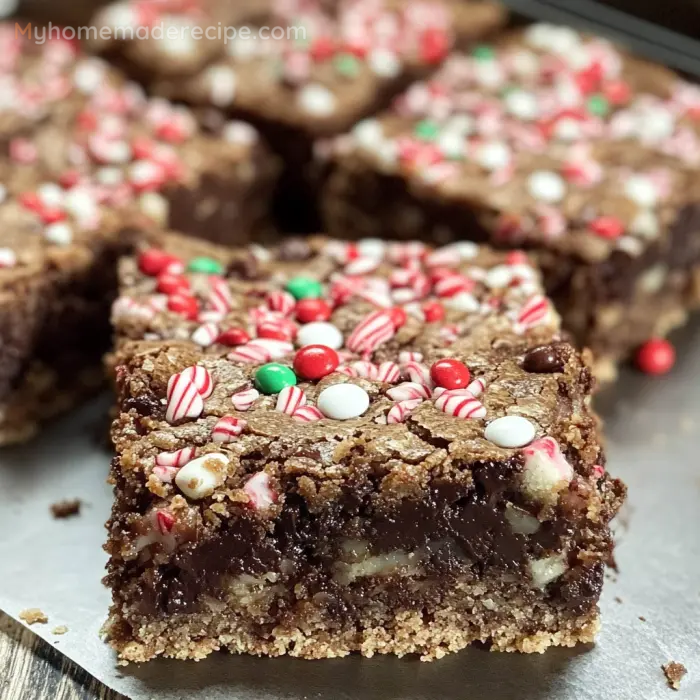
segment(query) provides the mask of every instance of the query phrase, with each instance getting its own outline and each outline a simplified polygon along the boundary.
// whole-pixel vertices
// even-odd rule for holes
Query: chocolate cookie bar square
[[[160,249],[145,250],[120,265],[121,295],[114,307],[119,414],[111,430],[117,453],[110,471],[116,497],[109,525],[107,581],[114,600],[105,634],[123,662],[148,660],[158,656],[199,659],[218,649],[262,655],[327,658],[359,653],[417,654],[429,661],[479,640],[499,650],[542,651],[550,646],[592,641],[599,624],[598,599],[613,545],[608,523],[623,501],[624,486],[608,475],[590,397],[593,381],[587,361],[560,337],[558,316],[542,292],[538,274],[525,257],[460,242],[434,251],[417,242],[387,244],[375,239],[353,244],[319,238],[234,253],[173,237]]]
[[[454,54],[431,80],[414,84],[381,117],[364,121],[330,147],[331,170],[323,200],[324,220],[331,233],[356,236],[427,237],[441,242],[464,239],[488,241],[499,247],[521,246],[532,250],[542,267],[547,289],[577,342],[591,347],[596,359],[596,374],[602,379],[613,379],[618,361],[651,336],[663,335],[684,320],[688,310],[697,306],[700,263],[700,192],[697,175],[700,162],[700,90],[664,68],[627,55],[603,39],[584,36],[568,28],[537,24],[468,53]]]
[[[42,43],[26,34],[17,36],[13,24],[0,25],[0,43],[7,46],[6,77],[10,98],[2,107],[3,120],[0,126],[0,155],[16,167],[6,186],[25,194],[29,202],[57,209],[57,186],[77,197],[117,208],[133,207],[162,226],[176,226],[180,231],[226,244],[247,242],[266,225],[266,216],[277,167],[254,128],[240,121],[223,123],[218,138],[205,135],[188,109],[145,96],[141,88],[99,59],[83,55],[75,44],[55,37]],[[51,183],[38,192],[30,189],[37,181]]]
[[[155,235],[163,225],[176,224],[185,232],[231,243],[246,241],[264,229],[275,164],[252,127],[237,121],[226,125],[227,138],[217,139],[203,135],[189,111],[160,99],[151,99],[100,60],[82,55],[73,43],[54,38],[40,45],[28,35],[15,35],[13,25],[1,24],[3,101],[0,107],[0,291],[0,445],[29,438],[43,420],[66,410],[101,384],[101,355],[110,347],[109,308],[117,292],[116,263],[139,235]]]
[[[307,178],[313,145],[316,138],[344,132],[362,118],[379,110],[411,80],[427,74],[438,66],[452,46],[484,35],[505,21],[505,10],[489,0],[429,0],[425,2],[385,0],[344,0],[340,2],[269,0],[253,3],[212,2],[206,3],[117,3],[106,6],[95,18],[96,28],[107,30],[108,38],[94,43],[94,49],[112,57],[156,93],[204,109],[204,123],[212,123],[210,107],[258,126],[287,163],[287,175],[280,194],[290,225],[300,220],[315,195]],[[172,39],[143,37],[129,42],[116,39],[126,23],[133,33],[137,27],[147,33],[155,27],[178,28]]]

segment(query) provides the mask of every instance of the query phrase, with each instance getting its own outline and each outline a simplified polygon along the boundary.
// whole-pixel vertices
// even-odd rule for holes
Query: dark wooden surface
[[[17,623],[0,611],[0,700],[127,700],[124,696],[111,691],[83,670],[64,657],[59,651],[61,643],[61,636],[56,636],[56,644],[52,645],[42,640],[25,627]]]

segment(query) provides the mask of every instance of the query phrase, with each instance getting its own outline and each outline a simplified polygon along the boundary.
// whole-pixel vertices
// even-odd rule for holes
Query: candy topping
[[[327,417],[338,420],[347,420],[359,417],[368,409],[370,402],[369,396],[365,390],[354,384],[338,384],[328,387],[321,392],[317,402],[319,410]]]
[[[637,365],[642,372],[650,375],[657,376],[667,374],[673,367],[675,363],[676,355],[674,347],[668,340],[657,338],[648,341],[641,346],[637,352],[636,359]]]
[[[225,416],[219,419],[212,430],[211,437],[212,441],[218,443],[227,443],[232,441],[242,433],[247,423],[245,420],[230,416]]]
[[[296,343],[301,347],[309,345],[323,345],[335,350],[340,349],[343,345],[343,336],[339,329],[331,323],[319,321],[306,324],[300,328],[296,337]]]
[[[484,434],[485,438],[500,447],[507,448],[513,448],[522,447],[531,443],[536,434],[535,427],[529,420],[521,416],[511,415],[495,419],[487,425]]]
[[[308,380],[318,380],[336,370],[340,362],[337,351],[327,346],[321,345],[308,345],[299,350],[295,356],[293,365],[295,371],[298,376]]]
[[[311,278],[303,277],[295,277],[288,281],[285,288],[296,300],[307,299],[319,299],[323,294],[323,287],[320,282]]]
[[[297,382],[297,378],[293,370],[286,366],[278,363],[269,363],[258,368],[255,374],[255,384],[258,390],[265,394],[275,394],[281,392],[285,387],[294,386]]]
[[[432,365],[430,369],[430,376],[435,384],[449,389],[457,389],[466,388],[470,380],[470,371],[463,363],[455,359],[448,358],[439,360]]]
[[[179,489],[188,497],[194,500],[198,500],[210,496],[223,481],[225,469],[228,463],[228,457],[221,453],[208,453],[187,463],[180,469],[175,477],[175,482]]]

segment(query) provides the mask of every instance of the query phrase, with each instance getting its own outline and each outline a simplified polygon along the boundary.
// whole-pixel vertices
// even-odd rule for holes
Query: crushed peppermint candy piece
[[[216,443],[227,443],[232,441],[242,433],[247,424],[246,420],[230,416],[224,416],[217,421],[212,430],[211,435],[212,441]]]
[[[556,501],[558,492],[567,486],[573,478],[573,469],[562,453],[558,443],[552,437],[543,437],[533,442],[523,450],[525,461],[522,476],[522,489],[527,497],[537,502],[549,502]]]
[[[486,409],[480,401],[473,396],[465,389],[455,389],[442,391],[435,402],[435,406],[440,410],[449,415],[464,419],[478,419],[486,417]]]
[[[246,481],[243,487],[243,491],[248,495],[250,507],[255,510],[263,510],[268,508],[273,505],[277,500],[277,493],[272,489],[270,476],[265,472],[259,472]]]
[[[323,419],[324,417],[320,410],[314,406],[306,405],[296,409],[292,415],[293,419],[302,422],[314,422]]]
[[[257,389],[252,388],[247,390],[241,391],[234,394],[231,399],[233,405],[236,410],[243,412],[248,411],[256,400],[261,396]]]
[[[297,386],[286,386],[279,392],[276,404],[276,410],[285,413],[289,415],[293,415],[297,409],[305,405],[307,400],[305,392]]]
[[[386,418],[388,424],[403,423],[414,409],[424,401],[420,398],[398,401],[389,411]]]

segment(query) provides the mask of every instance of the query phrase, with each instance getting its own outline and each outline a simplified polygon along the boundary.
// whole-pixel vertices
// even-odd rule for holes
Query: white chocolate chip
[[[359,122],[354,128],[352,132],[354,138],[357,145],[366,150],[373,151],[383,142],[384,138],[382,126],[378,120],[374,119],[366,119]]]
[[[529,565],[533,585],[538,588],[543,588],[548,584],[560,577],[568,568],[565,552],[555,555],[537,560],[530,561]]]
[[[561,201],[564,197],[566,193],[566,187],[564,179],[553,171],[536,171],[528,177],[527,185],[529,193],[537,200],[549,203],[556,203]]]
[[[505,97],[505,106],[508,111],[519,119],[526,121],[531,121],[535,119],[539,116],[539,107],[537,99],[535,95],[528,91],[515,89],[508,92]]]
[[[640,175],[636,175],[628,178],[624,186],[625,195],[631,200],[641,207],[645,208],[652,207],[657,203],[657,192],[653,182],[648,178]]]
[[[237,83],[236,75],[232,69],[226,66],[211,66],[205,72],[203,78],[208,86],[210,99],[215,106],[224,107],[231,105],[235,98]]]
[[[316,117],[327,117],[334,113],[336,109],[336,99],[334,94],[324,86],[312,83],[304,86],[299,92],[297,98],[299,105],[304,112]]]
[[[475,155],[477,161],[485,170],[494,171],[500,170],[508,166],[511,160],[511,151],[505,143],[498,141],[492,141],[483,144],[477,151]]]
[[[210,453],[190,461],[180,469],[175,477],[175,482],[179,489],[189,498],[196,500],[209,496],[223,481],[225,468],[228,463],[228,458],[223,453]]]
[[[64,222],[58,222],[48,225],[44,230],[44,235],[45,239],[53,244],[61,246],[69,245],[73,239],[73,232],[70,225]]]
[[[505,511],[505,518],[510,525],[513,532],[517,534],[525,535],[529,535],[533,534],[539,530],[540,526],[539,520],[523,509],[512,505],[508,504]]]
[[[396,77],[401,72],[401,63],[396,53],[387,49],[378,48],[371,51],[368,56],[368,65],[373,72],[381,77],[390,78]]]

